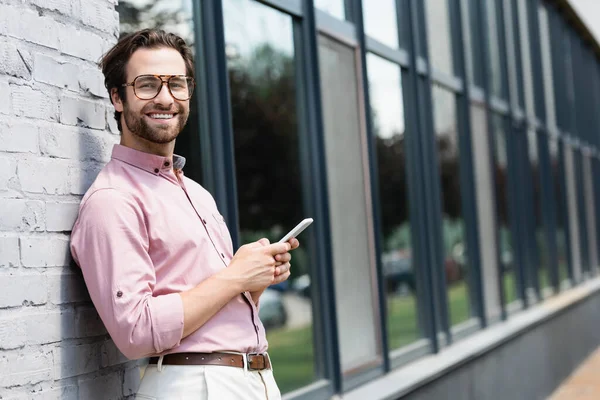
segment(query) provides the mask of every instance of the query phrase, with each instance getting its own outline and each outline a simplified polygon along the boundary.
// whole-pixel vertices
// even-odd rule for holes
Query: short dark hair
[[[126,83],[126,66],[132,55],[135,51],[141,48],[161,48],[165,47],[177,50],[183,58],[186,66],[186,75],[194,77],[194,71],[193,56],[190,48],[180,36],[157,29],[145,29],[125,35],[104,55],[100,61],[100,67],[105,78],[105,85],[112,103],[112,97],[111,93],[112,89],[116,88],[119,96],[124,102],[125,98],[125,88],[121,85]],[[114,116],[117,122],[118,129],[122,132],[122,128],[120,118],[122,113],[115,111]]]

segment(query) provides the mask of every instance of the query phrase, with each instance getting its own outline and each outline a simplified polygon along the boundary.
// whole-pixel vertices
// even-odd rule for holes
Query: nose
[[[174,102],[174,98],[172,96],[169,91],[167,83],[163,81],[161,87],[161,88],[158,94],[154,99],[155,103],[156,103],[169,107]]]

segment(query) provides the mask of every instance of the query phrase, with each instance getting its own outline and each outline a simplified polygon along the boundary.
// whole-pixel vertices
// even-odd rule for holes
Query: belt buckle
[[[256,371],[266,369],[266,362],[264,354],[256,353],[248,353],[247,356],[247,369],[251,371]],[[256,362],[259,357],[262,359],[262,362]]]

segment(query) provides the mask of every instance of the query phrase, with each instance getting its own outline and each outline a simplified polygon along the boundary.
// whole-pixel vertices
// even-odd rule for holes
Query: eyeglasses
[[[170,93],[175,100],[185,101],[191,98],[195,85],[194,79],[185,75],[139,75],[130,83],[121,84],[123,87],[132,86],[135,96],[142,100],[150,100],[156,97],[160,92],[164,83],[166,83]]]

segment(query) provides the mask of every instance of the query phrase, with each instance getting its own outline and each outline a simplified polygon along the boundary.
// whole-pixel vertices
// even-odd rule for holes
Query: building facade
[[[91,304],[81,276],[68,253],[69,233],[77,214],[78,202],[120,138],[97,62],[122,34],[150,26],[179,33],[194,48],[197,86],[188,124],[177,141],[176,152],[187,158],[185,173],[211,191],[228,225],[235,246],[264,237],[276,240],[306,216],[316,220],[300,237],[302,245],[293,255],[291,280],[269,291],[261,304],[275,376],[286,399],[452,399],[545,398],[600,341],[594,327],[600,323],[600,46],[566,0],[76,0],[0,0],[0,283],[0,399],[133,399],[146,361],[129,362],[114,346]]]

